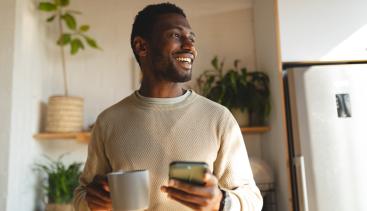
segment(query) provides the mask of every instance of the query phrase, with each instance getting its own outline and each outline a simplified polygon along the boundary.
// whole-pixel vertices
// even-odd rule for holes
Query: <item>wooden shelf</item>
[[[74,132],[56,133],[52,133],[46,132],[48,133],[39,133],[34,135],[33,137],[38,140],[68,140],[70,139],[75,140],[79,142],[85,143],[89,143],[91,134],[89,133],[91,132]]]
[[[270,131],[270,127],[265,126],[263,127],[241,127],[241,132],[249,134],[262,133],[264,133]]]
[[[34,135],[33,137],[38,140],[75,140],[82,143],[89,143],[91,136],[90,132],[76,132],[56,133],[50,133],[46,132],[44,133],[39,133]],[[241,131],[247,134],[264,133],[270,130],[270,127],[243,127],[242,126]]]

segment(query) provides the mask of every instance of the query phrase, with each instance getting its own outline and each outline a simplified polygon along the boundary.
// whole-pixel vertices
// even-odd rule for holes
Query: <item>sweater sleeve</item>
[[[88,147],[88,156],[82,173],[79,180],[79,186],[75,189],[74,194],[73,204],[76,211],[89,211],[89,209],[85,199],[86,193],[86,187],[93,179],[97,175],[103,176],[107,173],[111,171],[111,167],[105,154],[105,150],[104,146],[103,137],[101,126],[101,122],[97,119],[97,120],[93,129],[91,141]]]
[[[224,210],[229,211],[260,211],[263,204],[262,196],[254,180],[242,134],[240,129],[236,121],[230,112],[227,109],[220,124],[220,139],[221,143],[217,158],[214,164],[214,173],[218,179],[220,188],[228,193],[228,197],[225,202]]]

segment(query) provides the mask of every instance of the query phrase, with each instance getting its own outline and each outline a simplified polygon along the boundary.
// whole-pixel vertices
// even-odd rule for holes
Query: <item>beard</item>
[[[190,81],[192,77],[192,69],[188,70],[185,70],[178,66],[177,67],[177,62],[174,58],[170,56],[164,55],[157,49],[156,48],[153,52],[152,57],[152,65],[154,73],[156,77],[163,80],[177,83],[181,83]]]

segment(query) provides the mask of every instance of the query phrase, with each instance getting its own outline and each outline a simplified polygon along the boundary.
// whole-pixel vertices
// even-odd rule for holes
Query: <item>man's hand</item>
[[[177,180],[173,180],[173,179],[169,181],[169,186],[162,186],[161,189],[162,191],[167,193],[168,197],[173,199],[184,205],[188,206],[194,210],[198,210],[202,211],[206,210],[208,211],[219,210],[221,200],[223,196],[221,192],[218,187],[218,181],[216,177],[209,172],[205,174],[204,182],[204,186],[199,186],[182,182]]]
[[[108,211],[112,210],[112,202],[110,196],[110,192],[108,184],[107,179],[106,177],[99,176],[95,176],[93,180],[90,184],[87,185],[86,190],[87,190],[86,197],[87,204],[91,211]]]

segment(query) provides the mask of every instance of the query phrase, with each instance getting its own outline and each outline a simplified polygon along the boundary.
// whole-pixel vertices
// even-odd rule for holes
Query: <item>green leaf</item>
[[[65,22],[69,29],[75,30],[76,28],[77,23],[75,18],[71,15],[68,13],[67,13],[63,15],[62,18]]]
[[[54,15],[46,19],[47,22],[50,22],[54,20],[56,16],[57,15]]]
[[[212,84],[213,84],[215,80],[215,76],[213,75],[211,76],[209,76],[206,83],[205,84],[204,88],[203,92],[204,90],[204,95],[207,95],[210,91],[212,88]]]
[[[87,32],[90,28],[90,26],[88,25],[84,25],[80,26],[79,30],[83,32]]]
[[[71,43],[71,47],[70,51],[72,55],[74,55],[78,52],[80,47],[77,41],[76,40],[72,40]]]
[[[216,55],[212,60],[211,63],[213,67],[217,70],[219,68],[218,63],[218,59]]]
[[[68,6],[70,2],[69,0],[60,0],[60,1],[61,6],[65,7],[63,6]]]
[[[85,39],[87,43],[90,47],[98,49],[99,47],[97,43],[93,38],[86,36],[84,36]]]
[[[78,49],[84,49],[84,46],[80,39],[76,38],[77,39],[73,39],[71,42],[71,54],[74,55],[80,50]]]
[[[38,6],[38,9],[42,11],[47,11],[47,12],[51,11],[55,11],[57,8],[57,6],[55,4],[47,2],[40,2]]]
[[[245,80],[247,80],[247,69],[245,68],[241,68],[242,78]]]
[[[55,160],[50,160],[49,164],[45,165],[41,164],[35,164],[36,170],[40,173],[44,173],[40,176],[44,177],[43,182],[40,187],[44,190],[48,198],[48,203],[56,203],[63,204],[72,202],[74,188],[75,189],[78,185],[79,178],[81,173],[80,171],[81,163],[75,163],[75,162],[68,166],[64,165],[62,161],[58,159],[59,160],[53,161]]]
[[[238,77],[236,73],[237,72],[230,72],[229,75],[230,81],[230,85],[234,92],[237,94],[237,85],[236,80]]]
[[[63,46],[69,43],[70,43],[71,39],[71,34],[69,34],[65,33],[67,34],[62,34],[59,38],[57,42],[58,45]]]
[[[83,43],[80,39],[76,39],[78,40],[78,43],[81,49],[85,49],[85,47]]]

